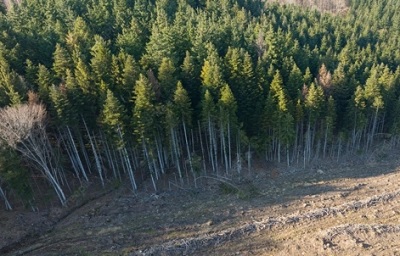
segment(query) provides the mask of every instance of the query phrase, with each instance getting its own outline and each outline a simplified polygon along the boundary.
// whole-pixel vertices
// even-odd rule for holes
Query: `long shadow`
[[[344,162],[337,163],[330,161],[316,162],[305,169],[295,168],[288,169],[283,166],[262,166],[250,174],[243,173],[242,177],[230,177],[233,184],[240,189],[231,193],[225,193],[220,189],[218,180],[209,179],[202,187],[197,189],[162,191],[158,197],[150,198],[145,202],[140,203],[140,207],[126,210],[122,207],[125,202],[133,202],[127,194],[125,198],[118,199],[106,206],[101,206],[99,212],[105,213],[100,216],[93,216],[91,221],[101,223],[110,218],[113,225],[114,216],[125,215],[125,220],[135,220],[134,224],[124,222],[125,228],[120,232],[127,232],[133,230],[137,239],[121,241],[126,247],[150,247],[152,238],[157,237],[163,241],[167,241],[169,231],[177,232],[189,229],[200,230],[205,226],[209,226],[210,232],[218,232],[219,228],[231,227],[237,225],[241,215],[250,220],[249,212],[256,210],[262,210],[269,206],[289,204],[294,201],[303,199],[308,196],[319,195],[332,192],[348,193],[352,191],[335,186],[333,181],[340,179],[351,179],[375,177],[397,171],[398,163],[396,156],[397,151],[384,157],[380,163],[372,160],[364,161],[362,157],[352,159],[352,163]],[[282,169],[281,175],[275,178],[271,177],[267,172],[272,168]],[[264,182],[263,188],[269,188],[268,192],[264,193],[256,185]],[[99,237],[88,237],[88,242],[95,242]],[[32,252],[32,255],[40,255],[44,252]],[[262,212],[263,215],[268,216],[269,212]],[[54,237],[60,231],[55,230]],[[98,245],[100,249],[107,245]],[[248,192],[241,196],[240,192]],[[104,236],[113,234],[107,232]],[[114,211],[117,207],[121,211]],[[237,237],[231,239],[241,239]]]

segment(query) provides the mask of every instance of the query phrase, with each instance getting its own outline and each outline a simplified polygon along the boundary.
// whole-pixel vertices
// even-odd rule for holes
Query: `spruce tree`
[[[18,87],[17,75],[15,71],[11,70],[8,63],[2,54],[0,52],[0,105],[17,105],[21,103],[22,101],[22,97],[18,91]]]
[[[100,115],[99,120],[102,126],[104,132],[105,132],[111,143],[119,149],[121,149],[125,144],[124,138],[125,133],[126,113],[124,107],[120,104],[118,100],[114,95],[111,90],[108,89],[106,98]]]
[[[53,70],[58,79],[65,80],[66,76],[66,70],[68,69],[72,70],[72,62],[70,57],[67,51],[60,44],[56,44],[56,46],[55,50],[53,54]]]
[[[169,100],[172,100],[172,96],[177,82],[176,75],[176,70],[171,60],[167,58],[163,58],[158,70],[158,79],[160,83],[161,89],[161,98],[163,102],[165,102]]]
[[[91,49],[91,53],[92,57],[91,60],[90,65],[93,71],[94,79],[99,85],[102,80],[107,84],[111,84],[111,79],[110,72],[111,68],[112,58],[108,43],[100,36],[95,36],[95,44]]]
[[[36,82],[38,86],[38,92],[39,96],[42,101],[42,102],[47,103],[49,102],[49,96],[50,88],[53,84],[53,78],[49,70],[43,65],[39,65],[38,68],[37,78]]]
[[[134,133],[142,140],[153,140],[153,133],[156,126],[156,116],[155,95],[150,83],[146,77],[141,74],[140,73],[139,78],[136,82],[134,89],[134,106],[133,111]]]

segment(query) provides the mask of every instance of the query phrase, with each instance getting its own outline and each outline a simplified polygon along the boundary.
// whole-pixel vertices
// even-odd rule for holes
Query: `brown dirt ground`
[[[35,213],[23,210],[8,212],[0,209],[0,255],[7,255],[400,255],[400,152],[380,149],[363,156],[349,156],[339,162],[334,160],[314,163],[305,169],[275,164],[254,166],[251,173],[246,170],[240,175],[231,175],[227,178],[213,176],[198,179],[199,189],[190,189],[186,183],[185,188],[169,187],[167,179],[160,182],[163,189],[157,195],[152,192],[150,183],[144,183],[140,192],[134,195],[125,184],[118,189],[100,193],[91,191],[71,201],[68,208],[55,207]]]

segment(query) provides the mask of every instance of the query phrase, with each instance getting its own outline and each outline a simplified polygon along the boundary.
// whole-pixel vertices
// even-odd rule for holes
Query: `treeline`
[[[287,4],[293,4],[298,5],[302,7],[309,8],[316,8],[320,11],[324,12],[341,13],[347,11],[350,1],[348,0],[267,0],[266,2],[272,3]]]
[[[96,180],[104,186],[109,182],[129,179],[134,192],[139,187],[138,179],[150,178],[156,191],[158,179],[167,172],[176,174],[171,183],[179,187],[183,184],[197,186],[197,178],[205,173],[227,174],[251,168],[252,155],[258,154],[266,160],[306,165],[315,158],[327,157],[338,159],[345,153],[370,150],[379,135],[385,134],[394,147],[398,143],[400,130],[400,14],[400,1],[352,1],[348,13],[338,16],[292,6],[264,5],[263,1],[135,0],[25,0],[9,9],[1,7],[0,24],[0,142],[0,195],[10,210],[11,205],[6,196],[11,194],[33,208],[40,191],[36,184],[46,178],[63,205],[67,203],[68,194],[87,181]]]

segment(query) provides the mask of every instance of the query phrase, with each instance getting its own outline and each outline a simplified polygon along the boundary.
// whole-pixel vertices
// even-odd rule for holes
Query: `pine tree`
[[[224,84],[226,85],[221,89],[221,95],[218,104],[220,113],[219,116],[220,121],[219,122],[221,134],[220,139],[222,140],[221,145],[223,148],[226,171],[232,169],[232,154],[231,149],[232,151],[233,144],[232,140],[238,127],[237,114],[236,116],[237,110],[237,103],[231,90],[228,84]]]
[[[294,63],[292,68],[291,69],[288,79],[287,89],[290,99],[295,100],[298,96],[299,93],[302,88],[303,84],[304,86],[303,76],[300,70],[296,64],[297,63]]]
[[[8,63],[2,54],[0,52],[0,105],[17,105],[21,103],[22,102],[22,98],[20,94],[17,89],[18,82],[17,79],[17,75],[15,71],[11,70]]]
[[[68,69],[72,70],[72,62],[70,57],[67,51],[60,44],[56,44],[56,46],[55,50],[53,54],[53,58],[54,62],[53,63],[53,70],[58,78],[62,80],[65,80],[66,76],[66,70]]]
[[[90,56],[90,51],[93,40],[93,37],[87,24],[82,17],[77,17],[74,21],[73,28],[67,33],[66,37],[66,41],[67,47],[72,57],[75,64],[79,58],[83,58],[85,62],[88,61]]]
[[[281,158],[282,145],[286,147],[287,160],[287,164],[290,165],[289,158],[289,145],[293,142],[295,134],[294,125],[294,121],[293,117],[289,111],[289,103],[286,92],[284,90],[282,78],[279,71],[277,71],[274,77],[270,87],[270,94],[271,94],[274,106],[273,117],[275,121],[273,126],[274,136],[273,141],[276,140],[277,144],[278,162],[280,162]]]
[[[164,10],[157,9],[157,16],[156,20],[153,24],[151,30],[151,34],[148,42],[145,48],[147,53],[142,56],[141,63],[145,69],[156,69],[161,63],[163,58],[169,58],[174,64],[175,67],[178,62],[176,54],[175,42],[173,32],[170,25],[166,14]]]
[[[110,142],[114,144],[120,150],[125,144],[124,137],[125,131],[126,113],[124,107],[120,104],[118,100],[114,95],[111,90],[108,89],[106,98],[99,119],[103,129],[107,135],[110,140]]]
[[[243,126],[248,135],[253,136],[258,133],[261,120],[258,113],[262,112],[262,90],[257,82],[252,61],[250,55],[242,49],[230,48],[225,58],[226,65],[228,70],[229,82],[232,86],[231,87],[233,93],[238,103],[238,116],[239,122],[243,123]]]
[[[208,158],[211,164],[213,172],[217,172],[218,174],[217,146],[215,126],[216,120],[216,108],[215,103],[213,97],[208,89],[206,89],[202,103],[202,120],[205,127],[208,133],[208,134],[204,136],[208,136],[208,140],[206,140],[208,151]],[[202,156],[205,157],[207,156]]]
[[[365,95],[364,89],[359,85],[356,89],[349,105],[351,109],[350,108],[349,114],[350,114],[349,118],[352,122],[352,136],[352,140],[353,150],[360,150],[362,136],[366,126],[367,122],[366,109],[367,105]]]
[[[376,132],[379,112],[384,107],[384,103],[383,98],[381,93],[381,89],[379,85],[377,69],[376,68],[371,71],[371,76],[367,79],[365,87],[365,94],[364,94],[372,113],[370,113],[372,119],[372,123],[371,130],[367,133],[369,133],[367,143],[367,149],[373,144],[374,138]]]
[[[174,111],[176,115],[183,122],[187,125],[191,125],[192,123],[192,109],[190,99],[188,93],[183,87],[182,82],[178,81],[174,95],[173,99],[174,107]]]
[[[112,59],[111,53],[109,49],[108,43],[100,36],[95,36],[95,43],[91,50],[91,56],[92,54],[91,63],[91,67],[93,71],[94,79],[99,85],[102,80],[107,84],[111,84],[111,79],[110,74]]]
[[[212,44],[208,44],[208,55],[203,64],[200,77],[201,76],[203,88],[209,90],[212,94],[212,95],[216,96],[220,88],[223,86],[224,82],[223,77],[221,60],[215,48]]]
[[[117,38],[116,45],[121,49],[128,54],[132,55],[136,59],[134,60],[139,60],[144,52],[145,47],[148,36],[148,32],[144,26],[140,22],[136,17],[133,17],[129,27],[124,27],[121,34],[119,34]]]
[[[38,93],[40,98],[43,102],[48,103],[49,101],[49,96],[50,88],[53,84],[53,78],[49,70],[43,65],[38,65],[38,70],[36,82],[38,86]]]
[[[307,96],[305,102],[305,108],[307,112],[308,118],[307,130],[306,134],[305,143],[305,159],[310,162],[313,152],[313,148],[317,133],[317,125],[320,117],[322,113],[322,109],[324,98],[323,89],[319,86],[317,86],[312,82],[308,90]]]
[[[160,83],[161,89],[161,99],[165,102],[172,99],[172,97],[177,82],[176,75],[176,70],[171,60],[167,58],[163,58],[160,66],[158,70],[158,79]]]
[[[183,85],[187,90],[192,103],[192,107],[195,111],[197,117],[198,116],[200,111],[197,108],[199,107],[202,95],[200,88],[201,84],[200,75],[200,66],[195,64],[195,60],[192,56],[188,50],[186,53],[183,63],[181,67],[181,78]]]
[[[325,132],[324,139],[323,154],[324,158],[326,155],[328,142],[332,142],[331,141],[333,137],[333,132],[335,128],[336,118],[335,100],[334,100],[332,96],[329,96],[327,104],[327,109],[325,119]]]
[[[131,101],[133,89],[135,85],[135,83],[139,76],[139,67],[132,55],[124,54],[120,53],[118,57],[120,64],[119,63],[120,69],[120,73],[119,82],[114,82],[115,86],[115,96],[118,97],[130,114],[132,107]]]
[[[134,133],[139,140],[139,142],[142,146],[143,150],[148,166],[153,183],[154,189],[157,190],[156,181],[161,173],[156,162],[157,155],[156,151],[157,143],[157,123],[161,123],[157,115],[157,107],[155,103],[155,95],[150,83],[146,77],[141,74],[136,82],[134,90],[134,100],[133,117]]]
[[[112,14],[112,2],[105,0],[98,0],[92,3],[90,1],[87,7],[86,19],[87,18],[93,32],[101,36],[107,40],[113,38],[115,29],[115,22],[114,18]]]
[[[82,115],[88,123],[90,127],[95,124],[96,118],[100,110],[103,103],[102,102],[106,96],[106,88],[101,88],[104,83],[101,79],[97,87],[91,76],[93,74],[89,72],[89,68],[82,59],[79,59],[73,74],[70,75],[73,77],[75,85],[75,92],[69,96],[75,98],[76,104],[80,104],[78,110],[79,115]]]
[[[324,94],[328,97],[331,95],[332,91],[332,76],[330,72],[327,69],[324,63],[322,65],[319,70],[319,72],[317,78],[318,85],[321,86],[324,91]]]
[[[141,74],[136,82],[134,90],[134,97],[133,120],[135,128],[134,133],[142,140],[151,140],[153,136],[153,132],[156,126],[156,116],[155,95],[150,83],[146,77]]]
[[[313,81],[313,77],[312,75],[309,67],[307,67],[307,68],[304,75],[303,79],[305,84],[309,86]]]
[[[25,75],[24,77],[30,88],[33,88],[34,91],[37,91],[37,85],[36,81],[38,72],[38,66],[35,65],[31,60],[27,59],[26,61],[25,70]]]

